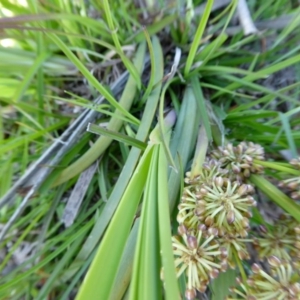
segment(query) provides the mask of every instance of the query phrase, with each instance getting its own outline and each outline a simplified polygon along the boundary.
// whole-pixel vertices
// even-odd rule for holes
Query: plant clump
[[[200,170],[186,173],[185,184],[178,208],[177,220],[179,224],[178,231],[179,236],[173,236],[172,240],[177,276],[185,275],[187,279],[186,299],[194,299],[197,291],[204,293],[209,281],[216,278],[220,271],[226,271],[227,266],[234,269],[238,266],[243,279],[238,279],[240,287],[232,289],[238,298],[251,300],[260,299],[299,299],[299,284],[294,279],[292,275],[295,268],[299,268],[300,232],[300,227],[298,222],[288,215],[282,215],[274,226],[260,226],[259,234],[255,236],[251,228],[252,208],[257,205],[254,195],[255,189],[249,181],[251,174],[263,174],[263,168],[260,163],[264,158],[264,149],[258,144],[243,142],[235,146],[229,144],[214,150],[208,155]],[[250,259],[249,245],[253,245],[252,249],[256,250],[258,258],[263,261],[268,256],[270,275],[257,264],[252,267],[253,274],[247,278],[242,262]],[[300,160],[294,160],[292,164],[300,169]]]

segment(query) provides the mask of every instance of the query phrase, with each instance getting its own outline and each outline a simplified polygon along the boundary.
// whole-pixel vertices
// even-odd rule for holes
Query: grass
[[[190,228],[196,215],[190,215],[192,204],[184,200],[187,192],[196,192],[193,179],[205,177],[209,158],[218,160],[221,173],[213,176],[223,178],[226,170],[233,186],[237,175],[232,171],[236,166],[230,144],[237,146],[242,142],[252,142],[264,148],[264,160],[257,154],[250,160],[237,163],[244,172],[240,180],[255,187],[254,197],[257,207],[249,209],[248,241],[238,242],[254,249],[252,260],[258,263],[261,253],[275,254],[260,247],[266,237],[258,228],[267,227],[269,236],[282,233],[278,224],[283,221],[297,248],[297,232],[292,235],[292,227],[297,231],[300,220],[299,165],[295,160],[299,155],[299,37],[299,5],[289,0],[273,0],[271,6],[256,0],[248,2],[252,17],[259,24],[285,16],[290,19],[278,29],[261,29],[258,35],[244,36],[234,16],[238,0],[233,0],[221,9],[215,9],[216,1],[144,1],[144,5],[131,1],[59,1],[44,2],[29,0],[24,2],[4,0],[0,5],[0,244],[0,299],[177,299],[199,297],[194,295],[193,271],[179,261],[179,243],[188,249],[207,243],[212,237],[198,237],[197,246],[191,242],[199,233],[199,228]],[[242,259],[237,249],[228,248],[228,262],[235,266],[213,280],[209,279],[206,295],[209,299],[222,299],[229,295],[228,288],[234,285],[236,276],[240,276],[245,289],[235,290],[230,299],[244,299],[253,292],[244,279],[261,280],[252,274],[250,261]],[[73,207],[76,216],[69,228],[64,225],[66,203],[78,181],[84,183],[77,198],[84,199],[79,208]],[[84,170],[94,164],[96,168],[95,176],[85,177]],[[210,223],[209,215],[197,218],[198,225]],[[280,257],[282,251],[275,255],[289,269],[287,258]],[[214,240],[227,245],[218,233]],[[198,290],[204,289],[206,279],[197,285]],[[300,280],[296,272],[292,284],[298,284]],[[206,275],[213,271],[204,267]],[[230,164],[223,163],[230,156]],[[223,222],[228,229],[231,222]],[[233,226],[239,221],[237,214]],[[283,219],[278,212],[286,213]]]

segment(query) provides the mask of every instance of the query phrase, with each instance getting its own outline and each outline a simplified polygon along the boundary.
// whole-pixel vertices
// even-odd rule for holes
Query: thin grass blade
[[[95,294],[100,299],[108,299],[114,282],[122,255],[137,209],[147,178],[152,155],[152,148],[147,148],[139,164],[136,169],[128,186],[113,217],[99,248],[77,295],[76,300],[93,299]],[[105,269],[105,276],[102,275]]]
[[[196,33],[189,51],[186,63],[184,70],[184,75],[187,76],[190,71],[191,68],[194,61],[195,56],[200,42],[205,29],[207,24],[208,20],[214,1],[215,0],[208,0],[204,11],[198,26]]]
[[[297,203],[282,192],[271,183],[263,177],[259,175],[251,175],[250,180],[253,184],[272,200],[274,202],[296,219],[296,220],[300,222],[300,207]]]
[[[158,173],[158,191],[157,189],[158,195],[157,199],[158,201],[158,211],[159,231],[161,255],[165,295],[165,300],[173,300],[180,299],[180,297],[177,280],[172,246],[171,235],[171,227],[170,212],[168,200],[169,199],[168,192],[167,164],[167,161],[163,147],[160,146],[159,150]]]
[[[117,141],[121,142],[134,147],[138,148],[142,150],[146,150],[147,144],[134,138],[128,136],[124,134],[119,133],[102,127],[94,124],[89,123],[86,131],[96,134],[105,136]]]

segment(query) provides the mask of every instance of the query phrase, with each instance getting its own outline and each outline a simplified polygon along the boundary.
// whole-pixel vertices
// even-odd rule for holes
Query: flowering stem
[[[254,163],[258,165],[260,165],[264,167],[280,171],[285,172],[289,174],[296,175],[296,176],[300,176],[300,171],[294,169],[289,166],[287,167],[285,163],[283,166],[283,164],[276,162],[272,162],[256,160],[253,160]]]
[[[247,277],[245,273],[244,269],[241,263],[241,260],[239,258],[235,249],[233,249],[233,253],[235,258],[235,260],[239,268],[243,282],[246,284],[247,284]]]

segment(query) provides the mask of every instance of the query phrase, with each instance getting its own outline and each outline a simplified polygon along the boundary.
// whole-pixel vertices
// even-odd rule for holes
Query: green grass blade
[[[194,178],[199,175],[202,169],[202,166],[205,160],[209,143],[209,140],[207,136],[207,131],[206,131],[204,126],[202,124],[199,129],[196,147],[194,156],[191,169],[191,174],[192,178]]]
[[[169,25],[175,21],[178,17],[178,15],[176,14],[172,14],[166,16],[162,19],[148,26],[147,25],[147,30],[150,36],[160,32],[161,30]],[[141,30],[136,36],[132,36],[124,42],[128,43],[132,43],[132,41],[139,42],[141,42],[145,40],[145,35],[143,31]]]
[[[97,249],[95,249],[90,256],[84,263],[81,267],[81,268],[73,277],[72,275],[72,280],[69,284],[68,287],[60,297],[59,299],[62,300],[69,300],[71,296],[73,290],[77,282],[80,281],[80,280],[90,265],[94,257],[96,250]]]
[[[110,29],[112,38],[116,47],[120,54],[120,56],[126,68],[130,73],[136,81],[136,83],[139,90],[141,87],[141,78],[139,73],[135,67],[125,55],[122,48],[120,43],[119,40],[117,32],[117,28],[115,28],[114,23],[112,16],[111,11],[108,0],[103,0],[102,2],[105,14],[109,29]]]
[[[83,247],[78,256],[79,259],[84,261],[97,244],[108,224],[124,192],[126,187],[138,161],[140,154],[140,150],[136,148],[132,149],[115,186],[104,209],[103,215],[98,219],[89,237]],[[161,82],[154,89],[150,95],[146,104],[141,122],[136,138],[142,141],[146,141],[155,115],[161,90]],[[164,66],[162,49],[159,41],[157,37],[153,37],[153,45],[155,56],[155,62],[156,66],[155,71],[155,78],[162,78]]]
[[[113,131],[107,129],[97,125],[89,123],[86,131],[96,134],[105,136],[117,141],[133,146],[142,150],[146,150],[147,144],[134,138],[128,136],[124,134],[123,134]]]
[[[242,104],[231,110],[233,112],[241,111],[245,110],[250,109],[253,107],[254,107],[259,104],[264,104],[263,110],[264,109],[265,109],[268,104],[274,99],[273,95],[266,95],[254,101],[252,101],[249,103]],[[297,83],[292,84],[277,91],[278,93],[283,94],[283,93],[298,87],[300,86],[300,82],[295,82]]]
[[[132,177],[132,178],[123,196],[115,213],[92,263],[77,295],[76,299],[78,300],[93,299],[96,294],[99,299],[109,299],[115,276],[116,276],[119,264],[134,218],[144,187],[148,174],[153,148],[148,148],[144,154]],[[105,269],[105,276],[103,276],[103,272]]]
[[[300,207],[295,201],[290,198],[285,194],[278,189],[276,187],[263,177],[258,175],[251,175],[250,180],[254,185],[258,188],[274,202],[278,205],[284,210],[292,216],[298,221],[300,222]]]
[[[160,100],[159,110],[158,123],[156,127],[152,132],[150,136],[150,141],[155,142],[161,142],[164,148],[169,165],[175,170],[176,170],[176,166],[168,145],[168,144],[172,126],[173,127],[175,120],[171,120],[173,119],[171,115],[172,114],[168,115],[172,118],[168,118],[168,122],[165,122],[164,113],[164,105],[165,95],[167,88],[171,82],[172,80],[166,83],[162,90]],[[176,118],[176,116],[173,117]]]
[[[82,235],[76,239],[69,247],[68,251],[66,251],[64,255],[59,261],[56,265],[54,269],[49,277],[46,282],[40,290],[38,295],[35,298],[35,300],[41,300],[45,299],[45,297],[51,293],[51,289],[53,285],[57,280],[61,274],[64,268],[66,268],[67,264],[71,262],[70,261],[74,255],[77,250],[78,252],[78,248],[85,238],[85,237],[86,236]]]
[[[45,204],[47,205],[41,205],[38,210],[39,214],[38,213],[37,217],[33,218],[27,227],[22,233],[22,234],[15,242],[11,249],[10,253],[5,257],[1,263],[0,267],[0,271],[1,273],[7,264],[11,259],[11,257],[16,250],[25,239],[26,241],[26,238],[32,229],[36,226],[37,226],[38,222],[49,208],[49,205]]]
[[[45,134],[51,132],[60,128],[68,124],[68,120],[65,120],[55,123],[47,128],[42,130],[31,133],[18,136],[15,137],[8,140],[7,140],[5,144],[1,145],[0,150],[0,155],[4,153],[12,150],[22,146],[29,142],[34,141],[34,140],[39,138],[45,136]]]
[[[173,135],[171,139],[170,146],[171,153],[174,158],[176,158],[175,161],[178,170],[181,164],[184,170],[186,169],[186,166],[193,152],[197,137],[197,132],[199,127],[200,121],[200,114],[198,104],[196,100],[191,86],[187,86],[184,93],[183,100],[176,124]],[[172,211],[176,203],[177,198],[180,187],[181,179],[180,174],[173,169],[170,169],[169,178],[168,184],[169,188],[170,210]]]
[[[277,170],[284,173],[293,175],[298,176],[300,176],[300,171],[293,168],[288,164],[285,163],[285,164],[277,162],[266,161],[262,161],[254,160],[254,162],[260,165],[270,169]]]
[[[280,44],[287,38],[289,34],[299,26],[300,22],[300,9],[297,9],[297,13],[295,13],[295,17],[286,28],[284,28],[282,32],[277,37],[273,45],[272,44],[272,48],[274,48],[278,46]]]
[[[145,189],[139,230],[136,249],[132,278],[130,288],[130,294],[129,299],[161,299],[161,290],[159,276],[160,271],[159,248],[157,236],[158,234],[157,206],[157,188],[158,190],[157,182],[159,145],[153,145],[153,153],[150,166],[148,180],[147,178]]]
[[[222,79],[223,78],[231,82],[232,82],[242,85],[240,86],[248,87],[252,89],[268,95],[272,94],[273,96],[278,97],[287,101],[294,101],[294,99],[293,98],[277,92],[278,91],[274,91],[263,86],[252,82],[247,80],[246,78],[247,76],[241,79],[237,77],[231,75],[225,74],[222,75]],[[215,99],[215,94],[214,94],[211,99]],[[225,90],[228,91],[227,87],[229,86],[225,87]]]
[[[137,242],[138,230],[140,226],[140,217],[135,222],[131,231],[124,250],[119,269],[114,283],[114,287],[110,296],[110,300],[118,300],[122,298],[126,291],[130,282],[133,266],[133,262],[135,254],[136,246]]]
[[[59,38],[54,34],[46,33],[49,37],[64,53],[70,60],[78,69],[95,89],[108,100],[111,105],[125,115],[131,120],[134,122],[138,122],[138,120],[129,113],[121,104],[117,102],[109,91],[98,81],[84,65],[69,49],[69,47]]]
[[[189,51],[186,63],[184,70],[184,74],[186,77],[189,73],[191,68],[194,61],[195,56],[200,42],[205,29],[207,24],[208,20],[214,1],[215,0],[208,0],[205,9],[198,26],[196,33]]]
[[[77,175],[97,160],[100,155],[104,152],[111,143],[113,139],[103,136],[101,136],[90,149],[75,162],[65,169],[61,173],[53,185],[58,185]],[[124,111],[128,112],[133,102],[137,89],[136,82],[134,78],[130,76],[127,82],[120,100],[118,104]],[[144,66],[144,60],[146,47],[146,43],[141,43],[139,47],[136,54],[135,63],[141,74]],[[114,131],[118,131],[123,124],[122,120],[116,117],[112,117],[109,122],[107,129]],[[117,110],[116,114],[120,114],[121,112]]]
[[[212,133],[209,118],[208,112],[206,108],[205,100],[203,95],[199,81],[199,79],[197,76],[193,76],[191,79],[191,83],[194,94],[199,106],[199,110],[201,115],[201,119],[205,128],[207,137],[210,142],[212,139]]]
[[[152,43],[148,32],[146,31],[148,30],[144,30],[144,32],[148,47],[149,51],[151,66],[150,76],[148,84],[143,96],[139,104],[140,106],[143,105],[148,98],[153,88],[155,82],[155,78],[157,81],[160,79],[155,77],[156,72],[155,68],[157,67],[155,63],[155,55],[154,50],[158,48],[157,43],[159,43],[159,42],[156,36],[153,37],[153,44]],[[154,43],[157,45],[153,45]]]
[[[93,223],[93,220],[90,220],[90,221],[79,228],[78,229],[73,235],[69,235],[68,238],[64,237],[64,239],[61,244],[53,251],[49,254],[40,262],[36,264],[30,269],[24,272],[24,271],[20,274],[15,276],[10,280],[6,283],[0,285],[0,295],[2,295],[1,293],[6,290],[11,288],[15,285],[20,285],[21,282],[24,282],[29,275],[35,273],[52,260],[58,256],[61,252],[66,251],[66,250],[73,241],[77,240],[80,235],[85,234],[89,231]],[[53,245],[52,248],[53,250]]]
[[[28,88],[34,76],[43,63],[46,61],[49,56],[49,53],[45,52],[42,52],[35,60],[32,65],[28,70],[20,84],[16,90],[13,99],[13,101],[16,102],[20,101],[24,93]]]
[[[209,51],[206,50],[207,53],[203,56],[203,58],[200,69],[201,69],[202,66],[205,66],[212,56],[215,56],[217,52],[218,54],[218,49],[227,39],[227,35],[223,34],[228,26],[229,23],[232,19],[234,13],[235,13],[238,0],[233,0],[227,8],[222,12],[219,14],[223,14],[229,7],[230,11],[226,21],[221,32],[215,40],[209,44],[208,49],[209,47]]]
[[[295,107],[296,108],[290,110],[285,113],[283,113],[285,117],[291,117],[298,114],[300,111],[300,107],[299,106]],[[274,119],[268,121],[267,124],[270,125],[271,125],[280,121],[280,116],[276,118],[272,118]]]
[[[160,145],[159,151],[158,172],[158,179],[157,177],[158,185],[158,211],[159,231],[161,255],[162,264],[164,280],[165,298],[167,300],[173,300],[180,299],[180,297],[177,280],[172,246],[171,235],[171,230],[170,226],[171,222],[170,217],[170,213],[168,199],[169,199],[168,192],[167,166],[167,162],[164,150]]]
[[[226,85],[226,90],[230,90],[231,91],[237,89],[243,85],[242,82],[251,82],[259,79],[279,71],[292,65],[297,64],[300,60],[300,56],[299,54],[290,58],[278,63],[274,64],[256,72],[256,73],[249,75],[246,76],[240,81],[235,82],[227,86]],[[221,92],[216,92],[212,97],[212,99],[217,97],[221,95],[223,93]]]
[[[200,61],[201,61],[201,67],[206,65],[206,64],[211,58],[215,58],[216,55],[218,55],[218,49],[225,43],[228,38],[229,37],[225,34],[220,34],[217,39],[214,40],[207,45],[199,54],[195,56],[195,60]]]
[[[289,150],[290,150],[293,157],[293,158],[297,158],[298,157],[297,148],[294,139],[292,135],[292,132],[290,124],[288,117],[284,114],[280,112],[279,114],[285,134],[285,136],[288,142],[289,146]]]

